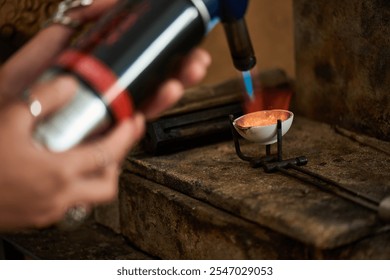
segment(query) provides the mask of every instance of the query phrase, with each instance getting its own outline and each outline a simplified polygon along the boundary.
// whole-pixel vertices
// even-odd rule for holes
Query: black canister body
[[[66,72],[76,76],[80,83],[75,99],[68,105],[53,116],[38,126],[36,132],[36,139],[51,150],[56,151],[63,151],[76,145],[92,134],[114,123],[131,116],[134,110],[148,97],[153,94],[160,83],[173,71],[181,57],[201,41],[206,32],[207,21],[192,0],[122,0],[101,20],[72,47],[66,50],[60,57],[55,67],[48,71],[50,77]]]

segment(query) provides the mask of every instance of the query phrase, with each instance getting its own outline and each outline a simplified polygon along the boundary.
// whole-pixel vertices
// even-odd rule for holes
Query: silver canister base
[[[80,82],[75,96],[72,101],[47,119],[45,119],[37,125],[34,135],[34,137],[41,145],[54,152],[60,152],[65,151],[77,145],[90,136],[110,126],[111,118],[106,106],[102,100],[89,88]]]

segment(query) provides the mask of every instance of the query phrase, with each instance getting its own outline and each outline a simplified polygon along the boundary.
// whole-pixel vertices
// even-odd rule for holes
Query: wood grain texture
[[[295,97],[296,111],[310,118],[338,125],[351,130],[385,140],[390,141],[390,98],[389,94],[390,84],[390,2],[386,0],[359,0],[351,1],[321,0],[317,1],[303,0],[294,0],[296,54],[296,78],[297,92]]]

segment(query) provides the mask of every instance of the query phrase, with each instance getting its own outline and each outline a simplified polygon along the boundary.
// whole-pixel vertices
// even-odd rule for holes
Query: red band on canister
[[[57,65],[65,69],[70,70],[78,75],[83,79],[100,94],[102,99],[110,109],[116,121],[120,121],[131,116],[134,111],[134,105],[130,94],[125,88],[119,87],[118,82],[117,84],[118,79],[114,72],[98,59],[92,56],[76,50],[69,50],[62,54],[57,62]]]

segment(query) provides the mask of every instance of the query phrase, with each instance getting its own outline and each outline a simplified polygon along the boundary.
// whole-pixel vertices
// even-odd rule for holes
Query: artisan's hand
[[[61,219],[67,210],[76,205],[91,205],[108,201],[115,197],[117,190],[117,181],[119,166],[127,151],[141,136],[143,129],[143,117],[138,115],[131,121],[124,122],[105,137],[90,144],[81,146],[64,153],[51,153],[35,143],[31,136],[36,120],[30,113],[27,105],[23,101],[18,102],[14,101],[8,104],[0,110],[0,159],[2,163],[0,178],[0,230],[34,226],[45,226]],[[48,83],[35,86],[31,91],[40,101],[43,109],[42,117],[54,111],[71,97],[76,85],[72,78],[65,77]]]
[[[107,135],[91,143],[85,144],[63,153],[51,153],[36,144],[32,138],[32,132],[38,120],[31,115],[28,106],[19,98],[28,87],[31,94],[41,102],[43,111],[39,117],[43,117],[63,106],[73,97],[76,88],[75,81],[70,77],[63,77],[44,84],[32,84],[67,45],[73,30],[59,25],[53,25],[43,30],[22,49],[6,62],[0,70],[0,160],[2,164],[0,172],[0,231],[29,227],[43,227],[59,221],[70,207],[81,204],[90,206],[112,200],[117,194],[118,169],[128,150],[136,144],[144,134],[145,118],[153,118],[179,99],[185,86],[193,85],[203,77],[210,62],[210,58],[206,52],[197,49],[189,55],[177,79],[172,79],[163,84],[154,99],[130,120],[123,121]],[[112,5],[115,1],[96,0],[91,7],[74,12],[74,16],[82,20],[94,19]]]

